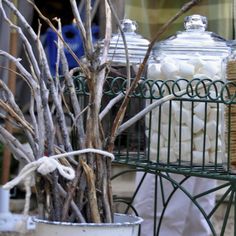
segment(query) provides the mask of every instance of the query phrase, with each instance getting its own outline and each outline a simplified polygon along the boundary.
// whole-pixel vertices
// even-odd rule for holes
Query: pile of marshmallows
[[[223,109],[221,105],[217,109],[217,104],[213,102],[208,103],[195,101],[194,102],[186,101],[182,101],[182,105],[179,101],[171,101],[171,108],[170,102],[166,102],[160,107],[156,108],[146,116],[146,126],[147,130],[146,134],[150,135],[150,160],[164,162],[164,163],[181,161],[186,162],[190,162],[200,164],[217,163],[221,163],[224,149],[222,126],[217,124],[217,118],[222,125]],[[154,63],[149,65],[147,73],[147,79],[154,80],[166,80],[184,78],[189,80],[195,78],[209,78],[212,80],[219,80],[222,72],[220,61],[204,61],[198,56],[194,56],[187,61],[183,61],[167,57],[160,63]],[[150,128],[148,127],[150,115],[152,115]]]

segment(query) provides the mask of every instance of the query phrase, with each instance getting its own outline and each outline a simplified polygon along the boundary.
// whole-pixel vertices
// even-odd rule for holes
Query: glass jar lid
[[[129,61],[131,65],[134,64],[138,64],[142,63],[143,60],[148,48],[150,42],[146,39],[145,39],[140,35],[135,32],[137,28],[137,23],[129,19],[125,19],[121,21],[121,26],[124,33],[127,45],[128,51]],[[118,33],[113,35],[111,39],[110,46],[108,54],[108,59],[111,60],[112,64],[115,65],[125,65],[126,63],[126,59],[125,48],[123,40],[120,32]],[[101,45],[102,47],[103,45],[103,41]]]
[[[213,32],[206,31],[208,22],[206,17],[199,15],[186,16],[184,22],[185,31],[180,31],[175,34],[167,39],[155,44],[154,51],[155,55],[160,50],[171,50],[175,51],[179,50],[184,51],[182,50],[193,51],[204,51],[205,53],[209,52],[222,53],[229,53],[229,48],[225,39]]]

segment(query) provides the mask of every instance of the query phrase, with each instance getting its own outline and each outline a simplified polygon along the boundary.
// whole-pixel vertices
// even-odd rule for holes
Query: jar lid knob
[[[123,32],[135,32],[137,28],[137,26],[136,22],[129,19],[125,19],[121,21],[121,25]]]
[[[199,15],[193,15],[185,17],[184,24],[186,31],[205,31],[207,27],[207,18],[203,16]]]

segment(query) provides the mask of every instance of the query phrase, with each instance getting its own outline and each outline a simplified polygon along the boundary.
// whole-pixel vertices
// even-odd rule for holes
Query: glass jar
[[[146,116],[146,124],[153,124],[147,126],[150,140],[149,151],[150,160],[156,162],[161,162],[167,164],[172,164],[203,167],[211,165],[216,166],[225,162],[224,121],[224,108],[223,104],[219,103],[220,94],[219,90],[221,85],[220,81],[226,81],[226,64],[231,51],[227,45],[227,41],[215,33],[206,31],[207,25],[207,18],[199,15],[186,16],[184,24],[186,31],[181,31],[163,41],[156,43],[154,50],[155,63],[149,64],[147,75],[147,79],[153,81],[152,85],[152,96],[164,96],[177,91],[182,92],[181,97],[177,95],[169,101],[154,109],[151,116]]]
[[[120,30],[112,36],[108,53],[108,60],[110,63],[108,69],[108,75],[105,86],[105,91],[110,90],[115,91],[114,97],[119,93],[124,93],[127,89],[130,84],[136,76],[139,66],[142,62],[146,54],[150,42],[141,35],[136,32],[137,28],[137,23],[129,19],[123,19],[121,22],[121,26],[125,39],[124,43]],[[144,119],[142,119],[138,122],[137,122],[128,129],[123,132],[117,139],[117,143],[116,147],[121,151],[126,149],[126,152],[136,151],[139,149],[143,149],[145,144],[145,128]],[[144,103],[143,99],[132,97],[130,101],[124,117],[124,122],[128,120],[144,108],[145,103]],[[106,126],[110,126],[112,123],[122,102],[117,102],[112,108],[109,117],[105,117],[103,121],[105,133],[110,128]],[[108,97],[104,96],[103,105],[104,107],[108,104],[111,99],[110,94]],[[130,73],[130,77],[131,81],[127,80],[128,76],[127,72],[129,68]],[[127,67],[127,55],[129,62],[129,67]],[[101,48],[105,44],[101,41]],[[143,75],[146,71],[144,69]],[[143,80],[144,76],[140,79]]]
[[[128,56],[130,65],[139,65],[143,60],[149,46],[150,42],[141,35],[137,33],[136,34],[137,27],[138,27],[136,22],[129,19],[125,19],[121,21],[121,27],[123,31],[128,51]],[[108,59],[110,59],[112,67],[117,66],[126,66],[127,64],[125,46],[122,36],[120,32],[117,32],[119,33],[113,35],[111,39],[108,56]]]

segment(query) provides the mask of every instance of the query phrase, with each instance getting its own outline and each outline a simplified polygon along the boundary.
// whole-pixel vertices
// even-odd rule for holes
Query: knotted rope
[[[44,156],[35,161],[28,164],[20,171],[17,177],[7,183],[2,187],[5,189],[10,189],[17,185],[18,184],[23,180],[25,179],[35,171],[36,171],[42,174],[42,175],[46,175],[56,170],[56,169],[59,171],[60,175],[69,180],[70,180],[74,179],[75,175],[75,170],[71,167],[65,166],[58,162],[57,159],[70,156],[82,154],[91,152],[95,153],[111,158],[111,160],[114,160],[114,155],[111,153],[102,150],[90,148],[86,149],[80,150],[59,154],[48,157]]]

